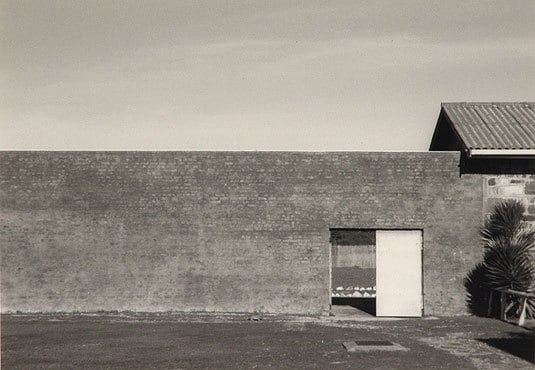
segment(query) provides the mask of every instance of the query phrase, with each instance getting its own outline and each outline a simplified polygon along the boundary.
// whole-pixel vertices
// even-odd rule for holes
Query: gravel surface
[[[528,361],[533,355],[533,334],[524,329],[492,319],[470,317],[398,320],[374,320],[362,322],[337,321],[332,318],[313,318],[307,317],[189,314],[75,314],[2,315],[2,366],[7,369],[52,368],[234,368],[323,368],[402,369],[498,369],[533,368]],[[389,341],[409,350],[406,351],[369,351],[350,353],[344,348],[343,342],[354,341]]]

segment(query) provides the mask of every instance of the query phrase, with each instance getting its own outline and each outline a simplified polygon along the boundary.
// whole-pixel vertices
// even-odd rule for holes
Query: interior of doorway
[[[330,229],[331,267],[331,310],[335,315],[375,316],[376,312],[376,229]]]

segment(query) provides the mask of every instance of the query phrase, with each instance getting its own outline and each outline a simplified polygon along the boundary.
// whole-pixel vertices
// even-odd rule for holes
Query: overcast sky
[[[0,149],[123,149],[220,150],[427,150],[442,101],[535,101],[535,1],[310,1],[107,1],[0,1],[0,83]]]

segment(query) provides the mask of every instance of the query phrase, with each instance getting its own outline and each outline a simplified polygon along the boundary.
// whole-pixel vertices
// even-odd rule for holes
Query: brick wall
[[[481,176],[464,175],[459,177],[459,153],[269,152],[0,152],[0,226],[2,311],[94,311],[98,310],[275,312],[312,314],[325,313],[329,307],[329,228],[408,228],[424,230],[424,312],[430,316],[465,313],[464,275],[482,256],[477,234],[483,207]]]

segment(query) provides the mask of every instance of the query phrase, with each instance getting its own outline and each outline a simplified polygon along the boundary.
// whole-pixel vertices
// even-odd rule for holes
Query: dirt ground
[[[375,369],[503,369],[534,368],[527,360],[532,359],[534,343],[532,333],[524,329],[492,319],[484,319],[472,317],[425,319],[356,321],[340,321],[334,318],[264,317],[259,321],[252,321],[250,316],[244,315],[125,314],[63,315],[58,314],[24,315],[2,315],[1,329],[2,369],[51,368],[234,368],[340,368]],[[352,340],[374,340],[389,341],[404,347],[406,351],[374,351],[349,353],[342,344]]]

